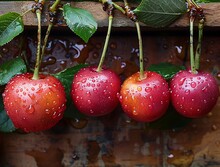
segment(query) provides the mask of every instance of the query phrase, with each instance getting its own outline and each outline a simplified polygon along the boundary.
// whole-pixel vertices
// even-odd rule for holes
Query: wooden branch
[[[71,6],[82,8],[87,10],[91,12],[97,21],[99,27],[107,27],[108,25],[108,21],[106,12],[102,10],[102,4],[98,2],[71,2]],[[202,8],[203,7],[206,19],[205,26],[208,27],[220,27],[220,3],[208,3],[206,4],[201,4]],[[0,4],[0,15],[5,13],[15,11],[13,12],[23,13],[31,8],[34,3],[34,1],[1,1]],[[134,27],[134,23],[127,18],[118,11],[116,11],[115,16],[114,22],[113,23],[113,27]],[[168,27],[175,28],[181,28],[188,27],[189,25],[189,20],[187,14],[185,14],[185,15],[181,17]],[[37,22],[35,14],[31,12],[28,12],[23,18],[25,26],[37,26]],[[48,25],[48,13],[45,9],[44,15],[42,17],[42,25],[44,26]],[[66,26],[64,20],[60,19],[58,24],[56,25],[59,26]],[[49,2],[47,2],[45,8],[46,9],[48,8]],[[146,27],[148,27],[145,25],[141,25]]]

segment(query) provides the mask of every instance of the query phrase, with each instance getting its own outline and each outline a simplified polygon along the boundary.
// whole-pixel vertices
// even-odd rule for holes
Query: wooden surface
[[[220,167],[220,97],[217,103],[211,114],[203,118],[195,119],[180,127],[177,127],[174,122],[183,122],[179,119],[172,119],[165,123],[159,123],[160,128],[164,128],[168,124],[173,127],[166,130],[161,130],[158,128],[150,128],[144,124],[135,122],[129,119],[119,108],[111,114],[97,119],[89,118],[86,126],[80,129],[79,123],[75,123],[64,120],[54,128],[44,132],[25,134],[17,132],[8,134],[0,133],[0,167],[175,167]],[[48,43],[43,61],[43,71],[52,73],[57,72],[81,62],[86,62],[92,64],[98,64],[102,49],[105,34],[95,34],[86,45],[81,39],[69,34],[65,35],[61,34],[51,34]],[[162,62],[169,62],[180,65],[189,63],[189,52],[188,33],[171,32],[163,31],[143,35],[144,51],[144,64],[146,68],[151,64]],[[105,65],[113,69],[122,78],[127,77],[138,70],[138,45],[136,33],[127,34],[114,32],[111,37],[106,57]],[[205,31],[202,51],[201,66],[202,70],[211,72],[216,78],[220,86],[220,49],[219,45],[220,37],[220,33],[213,33]],[[32,30],[28,36],[21,36],[8,44],[0,48],[0,64],[4,61],[11,59],[17,56],[20,49],[25,48],[29,64],[33,68],[36,54],[36,38]],[[25,46],[20,46],[22,42]]]
[[[91,12],[94,16],[98,23],[99,28],[100,27],[106,27],[108,24],[107,14],[102,10],[102,6],[100,3],[96,2],[71,2],[71,5],[76,7],[83,8]],[[200,5],[204,8],[204,12],[206,17],[206,21],[205,25],[208,27],[220,27],[220,3],[208,3],[206,4],[202,4]],[[9,1],[6,2],[2,1],[0,3],[0,14],[2,14],[10,11],[14,11],[20,13],[22,13],[30,9],[31,9],[32,5],[33,5],[33,1],[15,1],[17,2]],[[133,22],[128,19],[123,15],[117,11],[115,15],[115,17],[113,25],[115,27],[134,27],[134,26]],[[189,26],[187,14],[186,14],[180,18],[173,23],[170,27],[175,28],[187,27]],[[25,26],[36,26],[37,22],[35,15],[31,12],[30,12],[23,17],[24,21]],[[43,26],[48,25],[48,14],[46,11],[43,16],[42,23]],[[65,26],[64,22],[61,18],[59,21],[60,26]],[[48,1],[46,5],[47,6],[48,5]]]

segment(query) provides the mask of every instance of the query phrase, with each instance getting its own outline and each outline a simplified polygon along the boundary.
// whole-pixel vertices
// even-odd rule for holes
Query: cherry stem
[[[113,1],[112,4],[114,7],[115,8],[124,14],[126,14],[126,12],[122,7],[115,3]]]
[[[203,33],[204,23],[204,19],[200,19],[199,21],[198,30],[198,42],[196,50],[195,61],[195,69],[198,70],[200,66],[200,61],[201,53],[202,43]]]
[[[99,72],[102,70],[102,66],[104,62],[105,58],[108,45],[110,37],[111,29],[112,28],[113,16],[111,15],[109,15],[108,20],[109,20],[108,29],[105,41],[104,46],[101,57],[99,64],[96,71]]]
[[[52,12],[52,13],[56,12],[59,5],[61,1],[62,0],[56,0],[50,8],[50,12]]]
[[[140,25],[136,18],[136,17],[133,12],[130,8],[128,3],[127,0],[124,0],[124,2],[126,14],[129,18],[135,22],[136,27],[138,36],[139,50],[139,58],[140,74],[139,79],[142,80],[146,78],[145,74],[144,73],[144,68],[143,53],[143,47],[142,38],[141,34]]]
[[[41,63],[45,52],[45,50],[47,43],[51,30],[53,26],[53,24],[54,23],[50,22],[47,29],[43,44],[42,49],[41,58],[40,56],[41,59],[40,61]]]
[[[102,2],[102,4],[114,5],[113,6],[114,8],[118,10],[124,14],[126,14],[126,12],[122,7],[115,3],[110,0],[100,0],[98,1]]]
[[[190,17],[190,58],[191,68],[191,72],[195,74],[196,73],[195,64],[194,50],[193,39],[193,31],[194,17]]]
[[[37,9],[36,12],[38,23],[38,30],[37,37],[38,41],[37,48],[37,53],[35,66],[34,70],[34,74],[32,78],[32,79],[36,80],[39,79],[39,70],[41,63],[41,58],[42,60],[41,55],[41,10],[39,9]]]
[[[192,73],[196,73],[199,68],[200,63],[201,49],[202,40],[203,34],[203,30],[205,18],[203,13],[203,9],[198,5],[196,3],[194,0],[187,0],[189,10],[190,14],[190,55],[191,71]],[[198,41],[196,49],[196,55],[194,55],[193,38],[193,25],[195,20],[198,15],[199,17],[199,22],[198,29],[199,33],[198,37]]]
[[[139,44],[139,56],[140,70],[140,80],[142,80],[146,78],[145,74],[144,73],[144,68],[143,53],[143,47],[142,38],[141,34],[140,25],[138,21],[135,22],[135,23],[137,31]]]
[[[49,36],[54,23],[54,18],[56,14],[57,10],[57,9],[61,1],[62,0],[56,0],[53,4],[49,9],[50,13],[50,22],[48,26],[44,40],[44,42],[42,48],[41,58],[40,62],[42,62],[42,59],[44,55],[45,51],[45,50]]]

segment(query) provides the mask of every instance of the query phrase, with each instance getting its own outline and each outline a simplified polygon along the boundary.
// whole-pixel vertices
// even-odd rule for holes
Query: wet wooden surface
[[[98,23],[99,28],[100,27],[106,27],[108,26],[108,22],[107,15],[103,10],[102,8],[102,4],[98,2],[71,2],[71,6],[82,8],[87,10],[91,12]],[[204,24],[208,27],[220,27],[220,3],[208,3],[204,4],[201,4],[201,7],[203,7],[206,18],[206,23]],[[14,11],[19,13],[23,13],[31,9],[31,8],[34,3],[33,1],[10,1],[4,2],[6,1],[0,1],[0,15],[6,13],[10,11]],[[135,27],[134,23],[128,19],[118,11],[116,11],[114,20],[113,25],[115,27]],[[188,27],[189,23],[188,15],[186,13],[185,15],[181,17],[177,20],[171,25],[170,24],[170,28],[184,28]],[[31,12],[30,12],[23,16],[24,24],[27,26],[37,26],[37,20],[35,14]],[[48,7],[49,3],[47,0],[45,7],[45,11],[42,17],[42,26],[47,26],[49,21],[48,16],[48,11],[46,10]],[[58,21],[57,27],[64,27],[66,26],[64,21],[61,17]],[[67,2],[63,2],[64,5]],[[132,5],[130,6],[136,6],[134,5],[130,4]]]
[[[178,127],[171,122],[172,128],[165,130],[150,127],[142,123],[135,122],[126,117],[119,107],[111,114],[100,118],[88,118],[87,120],[77,122],[64,120],[54,128],[44,132],[25,134],[17,132],[8,134],[0,134],[0,167],[46,167],[50,166],[57,167],[159,167],[171,167],[175,166],[180,167],[216,167],[220,166],[220,98],[217,104],[211,113],[206,117],[190,121],[181,127]],[[91,38],[88,44],[82,43],[84,42],[75,36],[55,33],[50,37],[43,62],[42,71],[52,73],[54,73],[79,63],[86,62],[92,64],[97,64],[101,54],[104,38],[103,33],[97,34]],[[183,31],[167,32],[162,32],[149,32],[143,34],[144,52],[144,62],[146,68],[155,63],[164,62],[169,62],[181,65],[187,65],[189,62],[189,53],[188,32]],[[131,32],[129,36],[125,34],[116,32],[112,34],[108,50],[105,64],[117,72],[123,80],[130,75],[138,70],[138,44],[136,34]],[[203,45],[201,64],[202,69],[212,73],[220,85],[220,49],[219,45],[220,35],[205,30]],[[0,48],[0,64],[5,61],[17,56],[22,49],[25,49],[30,67],[33,67],[35,59],[36,43],[36,38],[34,34],[31,36],[20,36],[8,44]],[[160,128],[164,128],[165,124],[159,124]],[[87,122],[88,123],[84,128],[83,125]]]

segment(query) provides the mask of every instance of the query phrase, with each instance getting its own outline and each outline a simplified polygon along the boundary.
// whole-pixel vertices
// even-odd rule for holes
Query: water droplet
[[[95,112],[91,109],[90,108],[90,113],[93,114]]]
[[[35,99],[36,96],[33,94],[28,94],[28,95],[32,100]]]
[[[140,86],[138,86],[137,89],[138,91],[142,91],[142,87]]]
[[[182,86],[184,83],[186,79],[187,78],[183,78],[179,81],[178,85],[179,83],[179,86]]]
[[[39,88],[36,93],[40,94],[41,93],[43,92],[43,89],[41,88]]]
[[[53,120],[54,119],[58,116],[55,115],[58,113],[54,112],[52,116]]]
[[[91,104],[91,100],[86,101],[89,103],[87,104]]]
[[[217,126],[216,125],[212,125],[212,129],[215,130],[217,130]]]
[[[186,89],[188,90],[185,90],[185,94],[188,94],[186,95],[190,94],[190,90]]]
[[[208,90],[206,86],[202,88],[203,93],[204,92],[207,92]]]
[[[206,104],[207,102],[207,100],[202,101]]]
[[[35,111],[34,107],[31,105],[30,104],[26,111],[27,112],[30,114],[34,113]]]
[[[152,105],[148,105],[149,109],[152,109],[153,108]]]
[[[49,109],[45,109],[45,113],[47,114],[51,114],[50,113]]]
[[[152,88],[150,87],[146,87],[145,90],[148,94],[149,93],[152,91]]]
[[[195,88],[197,86],[196,82],[193,82],[190,84],[192,88]]]
[[[138,115],[138,112],[135,110],[133,110],[132,114],[133,112],[133,115]]]

